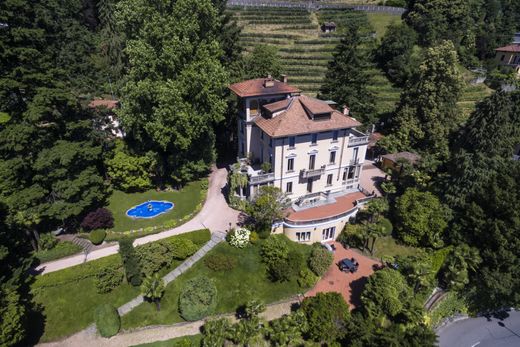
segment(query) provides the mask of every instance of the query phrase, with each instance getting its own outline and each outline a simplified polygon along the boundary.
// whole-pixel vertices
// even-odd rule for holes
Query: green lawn
[[[135,347],[175,347],[177,343],[183,342],[186,340],[190,342],[192,346],[200,346],[202,338],[202,334],[197,334],[199,335],[185,336],[171,339],[163,341],[157,341],[155,342],[138,345],[132,346]]]
[[[400,16],[394,14],[382,13],[374,13],[368,12],[367,15],[370,23],[376,32],[377,39],[381,40],[381,39],[386,31],[387,27],[392,23],[400,21]]]
[[[104,258],[59,271],[36,277],[35,281],[32,285],[32,292],[36,303],[42,306],[44,319],[44,332],[39,342],[52,341],[72,334],[86,327],[93,322],[93,314],[97,305],[104,303],[110,303],[117,307],[132,299],[139,294],[139,289],[124,283],[110,293],[104,294],[98,294],[95,285],[95,276],[103,267],[121,267],[120,255],[116,254]],[[174,238],[186,238],[191,240],[201,247],[210,239],[210,234],[207,229],[170,237]],[[179,265],[182,261],[174,261],[170,267],[161,270],[161,275],[165,274]],[[36,326],[37,321],[30,324]]]
[[[179,191],[159,192],[152,190],[140,193],[127,193],[120,191],[114,191],[109,200],[109,204],[108,209],[113,213],[114,219],[114,227],[112,231],[120,232],[160,225],[168,221],[177,220],[182,218],[194,212],[198,205],[203,202],[204,197],[201,192],[201,185],[203,181],[191,182]],[[165,200],[173,202],[176,206],[169,212],[152,219],[133,219],[126,216],[126,211],[130,208],[141,203],[150,200]]]
[[[55,247],[49,250],[41,250],[33,254],[41,263],[47,262],[75,254],[81,251],[83,248],[69,241],[60,241]]]
[[[299,287],[295,279],[288,282],[274,283],[268,280],[265,267],[261,261],[259,245],[252,245],[244,249],[238,249],[231,246],[226,243],[222,243],[214,248],[209,254],[222,253],[236,258],[238,265],[233,270],[222,272],[215,272],[207,268],[202,258],[189,270],[167,286],[164,297],[161,302],[161,311],[157,312],[154,305],[147,303],[142,304],[128,314],[122,317],[122,328],[126,329],[151,325],[176,323],[184,321],[178,311],[178,301],[181,290],[187,280],[200,275],[215,281],[218,292],[218,303],[215,313],[229,313],[234,311],[249,300],[256,298],[268,303],[273,302],[304,292],[308,289]],[[294,243],[293,246],[309,255],[311,247]]]
[[[399,243],[392,237],[388,236],[389,237],[379,238],[376,243],[373,257],[380,259],[381,257],[386,256],[405,256],[418,255],[424,252],[419,248],[404,245]]]

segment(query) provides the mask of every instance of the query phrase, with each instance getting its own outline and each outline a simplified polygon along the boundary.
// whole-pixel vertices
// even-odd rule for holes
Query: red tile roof
[[[113,109],[118,107],[119,105],[119,101],[117,100],[103,99],[95,99],[91,101],[88,106],[92,108],[103,107],[107,108],[108,109]]]
[[[281,94],[299,93],[301,91],[297,88],[289,85],[280,81],[274,79],[262,78],[239,82],[231,85],[229,87],[234,93],[240,97],[245,97],[266,95]],[[267,87],[265,85],[265,81],[270,79],[273,83],[273,86]]]
[[[510,45],[502,47],[495,49],[496,51],[503,52],[507,52],[520,53],[520,44],[512,44],[514,45]]]
[[[286,99],[269,104],[265,105],[263,105],[263,107],[272,113],[275,112],[282,110],[287,108],[287,107],[291,101],[291,99],[287,98],[289,99]]]
[[[293,221],[309,221],[331,217],[337,216],[354,208],[355,206],[355,201],[366,197],[366,195],[361,192],[354,192],[356,193],[347,194],[339,197],[335,197],[336,201],[335,203],[314,207],[299,211],[290,210],[286,220]]]
[[[257,116],[254,120],[255,124],[271,137],[275,138],[295,135],[350,128],[361,125],[361,123],[351,117],[347,116],[340,112],[331,108],[326,102],[303,95],[291,97],[286,110],[272,118],[266,118],[262,116]],[[310,118],[303,106],[304,104],[308,107],[321,112],[331,112],[331,119],[326,119],[314,120]],[[263,107],[269,107],[269,104]]]
[[[406,152],[401,152],[383,155],[381,157],[389,160],[395,163],[400,159],[404,159],[408,160],[411,164],[415,164],[422,158],[417,154],[413,153],[404,151]]]

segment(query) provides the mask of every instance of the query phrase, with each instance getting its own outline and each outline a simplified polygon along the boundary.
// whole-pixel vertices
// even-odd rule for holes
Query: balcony
[[[350,132],[348,147],[358,146],[368,144],[369,140],[369,136],[357,130],[353,129]]]
[[[349,163],[350,166],[354,166],[358,165],[360,161],[359,158],[354,158],[356,159],[351,159]]]
[[[267,183],[275,180],[275,174],[273,173],[265,173],[263,174],[256,172],[254,174],[250,176],[250,178],[249,183],[255,185],[253,184],[258,184]]]
[[[319,168],[320,169],[316,169],[308,170],[304,169],[300,171],[300,175],[302,179],[306,179],[316,177],[318,177],[324,174],[326,166],[324,165]]]

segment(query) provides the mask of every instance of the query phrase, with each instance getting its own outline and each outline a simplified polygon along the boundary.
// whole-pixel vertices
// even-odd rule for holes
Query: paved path
[[[193,335],[200,333],[200,329],[204,324],[206,320],[201,320],[193,322],[181,323],[172,325],[149,327],[126,332],[122,332],[111,338],[103,338],[97,335],[93,327],[84,330],[61,341],[37,345],[43,347],[64,347],[68,346],[81,347],[89,347],[93,346],[100,347],[124,347],[146,343],[157,341],[162,341],[182,336]],[[282,302],[268,305],[266,311],[260,315],[267,320],[273,320],[291,312],[291,307],[299,301],[292,299]],[[228,318],[235,322],[234,314],[219,316]]]
[[[373,162],[366,159],[363,165],[362,172],[360,180],[360,184],[362,188],[366,189],[370,193],[374,192],[378,196],[382,196],[382,192],[380,191],[378,187],[381,182],[383,182],[386,175],[382,170],[375,166]]]
[[[341,293],[346,302],[348,303],[351,310],[360,305],[360,298],[362,290],[368,278],[373,272],[373,265],[379,263],[351,249],[346,249],[338,242],[334,242],[336,249],[334,253],[334,262],[326,273],[310,291],[305,294],[305,296],[313,296],[320,292],[336,292]],[[339,261],[345,258],[351,258],[354,257],[359,263],[358,271],[354,273],[346,273],[341,271],[337,265]]]
[[[223,193],[223,189],[227,183],[227,170],[214,168],[209,178],[209,186],[206,200],[202,209],[196,216],[184,224],[172,229],[159,233],[139,238],[134,241],[135,246],[144,244],[166,238],[171,236],[185,233],[196,230],[207,228],[212,232],[222,232],[228,229],[230,222],[234,227],[237,224],[240,212],[232,209],[228,206]],[[40,273],[44,274],[56,271],[114,254],[118,253],[118,245],[116,244],[111,246],[95,250],[87,254],[80,254],[70,257],[39,265],[35,270]]]
[[[520,312],[516,311],[507,312],[507,317],[503,318],[485,317],[471,318],[458,321],[444,327],[440,328],[437,332],[440,347],[451,347],[455,346],[460,347],[513,347],[520,346]]]

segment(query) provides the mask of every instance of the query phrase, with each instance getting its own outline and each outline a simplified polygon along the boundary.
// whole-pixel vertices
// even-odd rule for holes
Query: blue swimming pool
[[[148,201],[141,204],[135,206],[126,211],[126,215],[131,218],[153,218],[161,214],[165,213],[169,211],[174,208],[174,203],[167,201]]]

